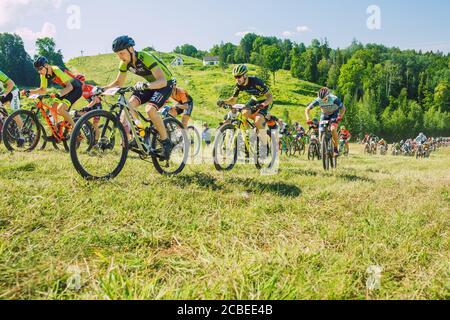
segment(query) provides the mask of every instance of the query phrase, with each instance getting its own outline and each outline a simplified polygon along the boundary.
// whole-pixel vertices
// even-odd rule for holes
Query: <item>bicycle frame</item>
[[[130,124],[131,134],[135,140],[137,144],[138,148],[142,155],[147,155],[147,152],[141,139],[136,139],[136,137],[140,137],[137,131],[135,126],[133,125],[134,121],[130,111],[130,107],[126,98],[125,93],[131,88],[122,88],[124,89],[119,89],[116,93],[120,94],[119,95],[117,103],[115,105],[111,105],[110,110],[111,114],[115,114],[120,123],[120,115],[123,113],[125,116],[126,121]],[[142,115],[139,111],[135,111],[141,120],[147,123],[152,124],[151,120],[148,119]],[[108,121],[103,129],[102,135],[105,135],[108,128]],[[112,136],[114,136],[116,132],[115,133],[116,128],[113,128]],[[116,109],[120,109],[117,112]]]
[[[51,107],[43,102],[43,99],[50,97],[48,96],[43,96],[38,101],[31,111],[36,114],[40,112],[48,126],[51,130],[53,137],[58,141],[56,142],[61,142],[64,138],[64,129],[69,129],[69,125],[63,120],[63,125],[58,128],[59,119],[59,115],[56,108]],[[49,116],[46,111],[46,109],[49,110],[52,116],[55,120],[55,124],[53,124]]]

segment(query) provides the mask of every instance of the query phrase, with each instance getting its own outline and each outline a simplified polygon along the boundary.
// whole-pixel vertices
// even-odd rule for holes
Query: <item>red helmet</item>
[[[76,79],[77,79],[82,82],[85,82],[86,80],[85,76],[83,75],[76,75]]]
[[[318,96],[320,99],[324,99],[328,97],[330,94],[330,92],[328,88],[324,87],[325,88],[320,89]]]

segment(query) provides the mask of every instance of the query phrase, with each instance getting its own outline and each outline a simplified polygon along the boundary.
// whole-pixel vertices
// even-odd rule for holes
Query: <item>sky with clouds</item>
[[[263,35],[274,36],[308,44],[314,38],[322,39],[327,38],[333,47],[347,47],[354,37],[364,43],[378,43],[405,48],[450,52],[450,20],[447,15],[450,10],[450,1],[432,0],[421,2],[402,0],[389,1],[385,0],[324,0],[320,1],[312,0],[197,0],[193,1],[179,0],[164,1],[142,0],[0,0],[0,32],[15,32],[22,36],[29,52],[34,53],[34,43],[37,38],[47,36],[54,37],[65,58],[79,56],[82,50],[86,56],[110,52],[111,42],[118,35],[127,34],[135,38],[139,47],[152,46],[161,51],[171,51],[178,45],[190,43],[201,49],[205,50],[222,41],[236,43],[247,33],[252,32]],[[367,21],[375,12],[367,9],[375,4],[380,11],[379,29],[368,28]]]

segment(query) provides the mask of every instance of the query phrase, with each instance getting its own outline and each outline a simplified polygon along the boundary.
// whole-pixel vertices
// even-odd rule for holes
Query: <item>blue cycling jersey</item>
[[[342,101],[337,97],[333,95],[329,95],[328,100],[326,103],[321,100],[323,99],[317,98],[308,106],[309,111],[310,110],[311,110],[318,106],[321,108],[323,114],[328,115],[330,115],[343,108],[344,106]]]

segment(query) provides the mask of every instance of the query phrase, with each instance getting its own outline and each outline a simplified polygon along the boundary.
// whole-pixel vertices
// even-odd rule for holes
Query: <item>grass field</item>
[[[240,165],[230,173],[217,173],[210,161],[200,165],[189,165],[179,177],[168,178],[159,176],[150,164],[131,158],[120,176],[112,182],[95,183],[83,181],[75,172],[67,154],[50,150],[28,154],[10,154],[0,145],[0,184],[3,190],[0,197],[0,299],[450,299],[450,149],[439,151],[426,160],[398,157],[367,157],[360,146],[352,145],[351,157],[342,161],[336,172],[324,173],[319,162],[312,163],[304,160],[282,159],[279,174],[272,176],[261,175],[253,166]],[[203,67],[200,61],[185,57],[186,66],[174,68],[179,84],[189,90],[196,102],[194,120],[216,126],[224,116],[214,105],[223,88],[234,84],[229,70]],[[294,79],[286,72],[278,72],[276,85],[272,87],[276,102],[272,113],[281,116],[286,109],[293,120],[304,121],[304,106],[314,98],[315,85]],[[100,85],[105,85],[117,75],[118,60],[112,55],[72,59],[68,64],[72,71],[82,73]],[[169,62],[174,57],[163,53],[162,58]],[[138,79],[130,76],[130,84]]]
[[[354,145],[351,157],[342,161],[335,173],[324,173],[319,162],[282,159],[279,175],[262,177],[252,166],[240,165],[232,172],[224,174],[216,172],[211,164],[188,166],[181,176],[167,179],[158,175],[150,164],[131,158],[123,172],[115,181],[99,183],[86,182],[79,178],[73,169],[67,154],[54,151],[36,152],[32,154],[9,154],[0,146],[0,183],[3,188],[0,199],[0,298],[7,299],[367,299],[450,299],[449,207],[450,173],[450,149],[442,150],[427,160],[404,158],[363,156],[361,146]],[[374,277],[366,272],[372,265],[381,268],[379,289],[367,290],[367,283]]]

